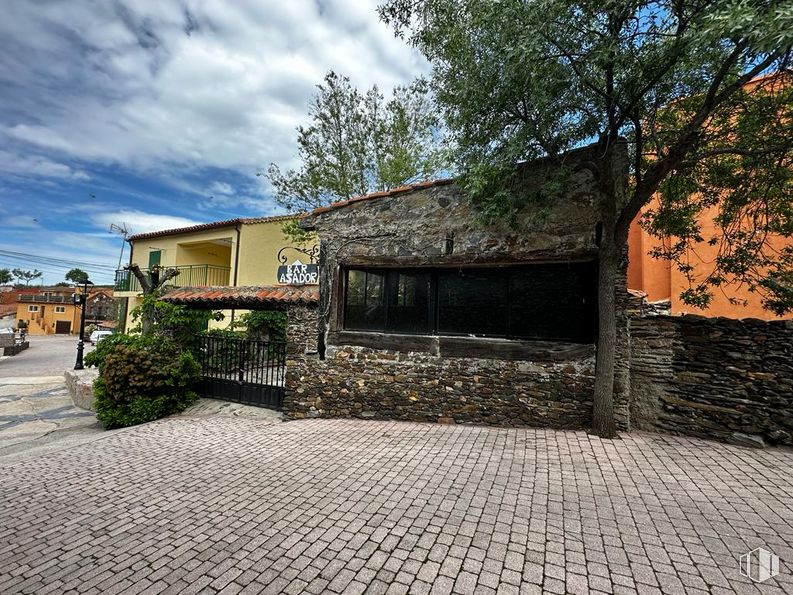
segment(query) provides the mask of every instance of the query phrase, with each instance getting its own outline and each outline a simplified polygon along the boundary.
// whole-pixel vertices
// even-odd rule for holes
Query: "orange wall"
[[[683,303],[679,295],[688,288],[688,280],[679,270],[668,261],[653,258],[648,254],[659,241],[645,232],[638,223],[639,217],[632,223],[629,233],[629,249],[628,288],[646,292],[648,301],[671,300],[671,314],[696,314],[708,316],[721,316],[731,318],[757,318],[767,320],[781,319],[762,307],[761,296],[749,291],[748,287],[732,284],[712,288],[713,295],[709,307],[703,310]],[[715,207],[703,213],[700,223],[703,237],[706,241],[696,245],[690,256],[690,263],[694,268],[694,274],[697,279],[703,279],[713,271],[714,263],[718,250],[718,246],[711,246],[706,242],[710,238],[719,235],[714,219],[717,211]],[[790,242],[784,238],[772,238],[770,243],[772,247],[778,249]],[[731,298],[738,300],[739,304],[730,303]]]
[[[649,253],[660,244],[658,239],[648,234],[639,224],[639,216],[632,223],[629,230],[628,245],[628,252],[629,264],[627,273],[628,277],[628,288],[644,291],[647,295],[647,299],[652,302],[670,298],[671,288],[671,265],[669,261],[650,257]]]

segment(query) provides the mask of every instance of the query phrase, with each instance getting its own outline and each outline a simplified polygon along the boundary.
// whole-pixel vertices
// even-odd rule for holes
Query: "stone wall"
[[[309,355],[316,354],[318,334],[317,325],[317,306],[290,305],[286,310],[287,320],[287,351],[289,355]]]
[[[632,427],[657,430],[760,446],[765,443],[793,445],[793,321],[736,320],[723,318],[653,316],[630,320],[631,353],[630,362]]]
[[[560,428],[579,428],[590,423],[594,377],[594,350],[590,347],[567,361],[508,361],[493,359],[449,358],[418,353],[404,353],[360,347],[347,346],[329,349],[327,360],[308,358],[289,359],[287,365],[285,412],[293,418],[312,417],[350,417],[456,423],[474,423],[504,426],[550,426]]]
[[[473,338],[461,350],[458,339],[429,336],[406,336],[344,331],[342,317],[342,273],[345,267],[420,267],[499,266],[549,262],[593,261],[597,259],[599,210],[602,199],[587,167],[590,156],[585,150],[571,153],[566,162],[571,172],[564,196],[525,208],[517,217],[516,224],[484,224],[477,208],[454,183],[422,185],[409,190],[350,202],[343,207],[322,209],[303,220],[300,226],[317,232],[321,242],[320,352],[327,359],[291,357],[287,369],[285,411],[289,416],[370,417],[406,420],[581,428],[590,423],[594,377],[594,345],[577,346],[562,357],[549,357],[525,341],[505,341],[501,345]],[[630,389],[625,270],[617,283],[617,368],[615,373],[616,413],[620,427],[630,427],[629,393]],[[526,187],[537,186],[553,165],[542,161],[525,166]]]

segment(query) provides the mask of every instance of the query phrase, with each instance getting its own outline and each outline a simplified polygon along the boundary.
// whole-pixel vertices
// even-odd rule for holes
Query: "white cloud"
[[[126,225],[131,234],[143,233],[196,225],[203,222],[181,217],[144,212],[132,209],[122,210],[95,214],[91,217],[92,221],[97,227],[109,229],[111,224]]]
[[[0,83],[13,83],[12,91],[0,98],[0,127],[11,141],[58,152],[75,159],[119,164],[145,171],[173,168],[228,168],[250,175],[273,161],[289,166],[296,150],[294,128],[305,120],[307,101],[327,69],[346,74],[362,88],[375,83],[385,89],[406,81],[427,68],[421,57],[399,40],[376,17],[376,1],[336,0],[320,3],[304,0],[281,2],[206,0],[165,0],[157,2],[92,2],[88,0],[43,4],[12,0],[0,25]],[[35,90],[36,96],[19,97],[13,89]]]
[[[0,172],[23,177],[37,177],[84,181],[90,179],[89,175],[83,171],[73,168],[68,165],[51,160],[45,157],[34,155],[21,155],[5,150],[0,150]]]
[[[234,188],[229,184],[224,182],[214,181],[209,187],[210,192],[227,196],[235,194]]]

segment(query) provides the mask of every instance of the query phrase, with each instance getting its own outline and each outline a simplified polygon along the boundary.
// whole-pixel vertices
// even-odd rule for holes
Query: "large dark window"
[[[583,342],[593,342],[596,335],[596,263],[549,264],[496,268],[347,270],[346,275],[346,292],[344,306],[344,328],[351,330],[368,330],[382,332],[416,334],[464,335]]]
[[[506,278],[502,269],[455,269],[438,271],[438,322],[437,326],[439,334],[466,334],[486,336],[505,336],[507,332],[507,303]]]

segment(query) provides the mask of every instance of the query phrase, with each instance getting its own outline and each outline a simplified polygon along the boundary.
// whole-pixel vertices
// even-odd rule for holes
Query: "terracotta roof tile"
[[[300,217],[304,215],[303,213],[297,213],[293,214],[280,215],[264,217],[244,218],[237,218],[206,223],[191,226],[136,234],[129,236],[128,241],[134,241],[144,239],[189,233],[235,226],[239,224],[252,224],[283,221]]]
[[[407,185],[400,186],[386,191],[380,191],[364,195],[354,197],[333,203],[329,205],[316,208],[310,213],[313,215],[319,214],[351,205],[358,202],[393,196],[397,194],[424,189],[436,186],[446,185],[454,183],[454,179],[450,178],[444,178],[442,179],[425,181]]]
[[[203,304],[219,307],[246,307],[261,306],[314,305],[318,303],[319,297],[319,290],[317,286],[246,286],[242,287],[185,287],[175,288],[164,295],[161,299],[166,302],[189,305]]]

